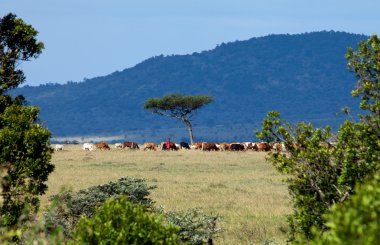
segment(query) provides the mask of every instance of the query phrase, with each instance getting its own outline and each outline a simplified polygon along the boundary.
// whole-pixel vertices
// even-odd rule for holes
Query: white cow
[[[57,151],[63,150],[63,147],[65,147],[61,144],[58,144],[54,145],[54,150]]]
[[[91,151],[95,150],[95,147],[93,143],[84,143],[83,146],[83,150],[87,150]]]

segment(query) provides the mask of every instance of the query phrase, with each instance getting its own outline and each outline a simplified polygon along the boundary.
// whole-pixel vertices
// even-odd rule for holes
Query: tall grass
[[[205,152],[190,150],[184,150],[176,152],[118,150],[89,152],[82,150],[80,145],[67,145],[64,150],[54,153],[52,160],[56,167],[55,171],[50,175],[48,183],[49,187],[47,194],[43,197],[42,205],[46,206],[48,196],[58,193],[62,187],[75,191],[116,180],[121,177],[126,176],[146,179],[147,183],[159,187],[152,192],[151,197],[157,204],[163,206],[165,210],[180,211],[199,206],[205,212],[219,213],[224,218],[221,225],[225,231],[215,242],[215,244],[254,244],[267,239],[274,239],[280,244],[285,242],[285,235],[280,231],[286,229],[285,215],[290,213],[290,198],[285,184],[281,181],[281,177],[270,164],[264,161],[265,153],[251,152]]]

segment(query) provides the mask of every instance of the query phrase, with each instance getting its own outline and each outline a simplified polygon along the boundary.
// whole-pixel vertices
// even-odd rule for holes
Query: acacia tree
[[[293,199],[294,213],[288,217],[288,221],[291,229],[290,240],[296,240],[301,239],[301,245],[306,240],[313,239],[316,233],[312,232],[313,227],[321,232],[330,228],[326,224],[326,213],[333,205],[346,202],[355,191],[355,186],[365,182],[379,171],[380,155],[380,40],[375,34],[365,42],[360,43],[358,51],[348,50],[347,56],[349,69],[354,72],[358,79],[356,87],[352,92],[353,96],[361,98],[360,108],[364,111],[363,115],[359,115],[359,121],[355,122],[347,120],[342,124],[336,136],[332,135],[329,127],[322,129],[314,128],[311,124],[299,123],[294,126],[282,119],[278,112],[270,112],[263,122],[263,130],[257,133],[258,138],[271,142],[282,141],[288,150],[288,154],[278,152],[268,155],[267,159],[282,173],[286,175],[289,191]],[[335,141],[334,147],[329,149],[323,146],[328,141]]]
[[[196,110],[212,102],[214,97],[205,95],[200,95],[188,96],[180,94],[171,94],[160,98],[150,98],[146,101],[144,105],[144,109],[151,111],[153,113],[161,115],[175,118],[185,123],[188,128],[191,144],[194,144],[193,134],[192,129],[192,125],[190,120]]]
[[[20,95],[15,98],[7,94],[8,90],[15,88],[25,81],[24,71],[17,69],[22,61],[28,61],[32,58],[37,58],[44,47],[43,43],[37,41],[36,37],[38,33],[33,27],[27,24],[21,19],[10,13],[0,19],[0,174],[0,226],[8,226],[16,224],[25,207],[28,206],[31,211],[36,211],[39,205],[39,201],[38,196],[43,194],[47,188],[45,182],[55,167],[50,163],[52,151],[50,147],[50,132],[41,125],[38,121],[39,108],[31,106],[26,106],[24,98]]]

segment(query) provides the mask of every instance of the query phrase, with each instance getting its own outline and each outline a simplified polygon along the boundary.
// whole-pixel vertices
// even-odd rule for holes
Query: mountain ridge
[[[55,137],[79,135],[114,134],[124,135],[124,138],[140,141],[151,140],[158,141],[167,137],[183,140],[187,138],[187,129],[176,120],[150,114],[142,108],[144,101],[151,97],[158,97],[171,93],[198,94],[208,94],[215,97],[215,102],[198,111],[194,119],[195,129],[207,128],[193,133],[196,140],[213,140],[217,141],[228,140],[249,140],[254,138],[254,130],[259,128],[262,119],[269,110],[279,110],[285,118],[295,121],[306,120],[319,126],[330,124],[336,129],[343,119],[334,116],[342,107],[349,106],[356,110],[358,102],[350,96],[350,91],[354,88],[355,80],[353,74],[348,71],[344,56],[348,47],[356,48],[360,40],[365,40],[367,36],[342,32],[325,31],[291,35],[287,34],[273,35],[220,44],[215,49],[183,55],[155,56],[124,70],[79,82],[70,82],[66,84],[46,84],[35,87],[25,86],[17,89],[11,94],[23,94],[31,105],[38,105],[41,109],[40,118],[53,133]],[[222,129],[215,131],[216,125],[222,125]]]

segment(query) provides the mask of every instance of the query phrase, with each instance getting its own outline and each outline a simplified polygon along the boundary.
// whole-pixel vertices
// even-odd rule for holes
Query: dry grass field
[[[149,185],[157,185],[156,189],[152,191],[151,197],[157,205],[161,205],[167,210],[179,211],[199,206],[205,213],[219,213],[223,218],[221,226],[225,231],[216,239],[215,244],[255,244],[266,239],[273,239],[279,244],[285,243],[285,237],[281,230],[286,228],[285,215],[291,213],[290,200],[286,185],[281,181],[281,177],[272,166],[264,161],[265,153],[255,152],[204,152],[192,150],[181,150],[177,152],[119,150],[115,149],[108,151],[83,151],[80,145],[65,145],[64,151],[54,152],[52,161],[56,168],[49,178],[48,184],[49,188],[47,193],[42,200],[42,205],[46,207],[48,196],[58,193],[62,187],[75,191],[95,185],[104,184],[124,176],[128,176],[145,179]]]

